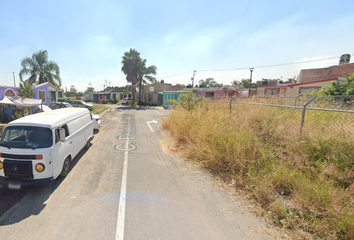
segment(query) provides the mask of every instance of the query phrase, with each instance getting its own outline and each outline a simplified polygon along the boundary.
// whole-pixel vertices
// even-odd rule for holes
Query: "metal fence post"
[[[301,140],[302,132],[302,131],[304,123],[306,108],[316,97],[317,99],[317,96],[315,96],[311,98],[308,102],[303,105],[302,115],[300,129],[300,138]]]
[[[233,100],[237,98],[237,96],[233,98],[230,100],[230,109],[229,113],[231,113],[231,105]]]
[[[299,94],[295,97],[294,106],[295,108],[296,104],[298,97],[299,97],[303,94],[301,93]]]

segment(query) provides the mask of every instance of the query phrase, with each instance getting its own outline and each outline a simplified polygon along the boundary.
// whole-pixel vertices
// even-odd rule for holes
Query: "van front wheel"
[[[91,144],[90,145],[90,140],[87,140],[87,142],[84,147],[85,149],[89,149],[89,148]]]
[[[62,177],[66,177],[69,171],[70,162],[71,162],[69,157],[67,157],[64,162],[63,164],[63,168],[60,175]]]

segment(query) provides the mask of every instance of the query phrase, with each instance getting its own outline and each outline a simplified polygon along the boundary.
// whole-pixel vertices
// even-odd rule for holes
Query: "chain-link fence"
[[[307,96],[298,96],[293,98],[287,97],[272,97],[266,98],[254,97],[250,98],[242,97],[236,97],[230,100],[221,100],[205,101],[212,103],[223,103],[223,106],[229,105],[229,109],[230,115],[235,116],[244,117],[251,114],[260,116],[264,116],[264,120],[271,119],[269,127],[275,131],[281,131],[289,136],[296,136],[301,139],[306,136],[312,138],[327,140],[340,138],[342,141],[354,143],[354,96],[319,97]]]

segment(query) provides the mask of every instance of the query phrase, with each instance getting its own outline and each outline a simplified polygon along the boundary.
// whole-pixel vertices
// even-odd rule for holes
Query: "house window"
[[[278,95],[279,94],[279,90],[281,89],[277,88],[267,88],[265,91],[265,95]]]
[[[116,100],[116,94],[113,94],[113,99]]]
[[[46,102],[46,92],[44,91],[39,91],[39,99],[43,100],[42,101],[42,102]]]
[[[99,98],[102,99],[103,98],[102,95],[99,95]]]
[[[128,97],[131,98],[131,94],[128,94]]]
[[[63,98],[63,93],[62,92],[58,92],[58,98]]]
[[[300,87],[299,94],[306,93],[304,92],[309,92],[315,90],[313,91],[317,91],[322,87]]]
[[[124,97],[124,95],[122,94],[120,94],[120,99],[123,99]]]

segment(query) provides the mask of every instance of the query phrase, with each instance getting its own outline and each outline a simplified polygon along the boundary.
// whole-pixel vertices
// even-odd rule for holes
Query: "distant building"
[[[149,86],[145,86],[144,90],[142,94],[142,101],[148,104],[159,105],[163,105],[163,96],[165,91],[172,92],[179,91],[183,90],[184,87],[180,86],[173,86],[172,84],[161,82],[162,83],[150,84]],[[173,98],[167,98],[170,99],[175,99]],[[167,105],[167,101],[166,99],[166,103]]]
[[[346,77],[346,76],[354,71],[354,63],[346,63],[338,65],[337,65],[324,68],[308,69],[302,69],[296,79],[298,84],[299,83],[303,83],[315,81],[323,79],[339,78]]]

